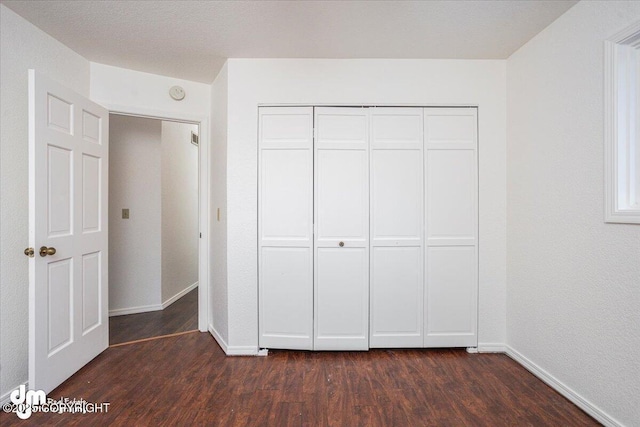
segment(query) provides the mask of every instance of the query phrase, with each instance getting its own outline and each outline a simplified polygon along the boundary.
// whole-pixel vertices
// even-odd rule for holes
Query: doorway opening
[[[199,145],[200,123],[112,113],[110,114],[109,183],[109,342],[110,346],[192,331],[199,329],[199,286],[207,286],[199,281],[200,265],[200,154]]]

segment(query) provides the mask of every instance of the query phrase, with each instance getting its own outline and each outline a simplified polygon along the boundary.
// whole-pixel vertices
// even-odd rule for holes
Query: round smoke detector
[[[170,88],[169,93],[171,97],[172,98],[177,101],[182,101],[185,97],[185,93],[184,89],[180,86],[174,86]]]

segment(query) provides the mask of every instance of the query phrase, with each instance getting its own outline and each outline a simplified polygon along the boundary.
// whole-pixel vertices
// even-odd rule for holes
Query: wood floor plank
[[[13,414],[0,413],[0,426],[83,426],[87,425],[148,426],[378,426],[594,426],[598,423],[507,356],[500,354],[469,354],[462,350],[374,350],[367,352],[329,352],[273,351],[266,357],[226,357],[209,334],[198,332],[108,349],[51,393],[49,397],[83,398],[92,403],[110,402],[109,412],[90,414],[33,414],[29,420],[21,421]]]

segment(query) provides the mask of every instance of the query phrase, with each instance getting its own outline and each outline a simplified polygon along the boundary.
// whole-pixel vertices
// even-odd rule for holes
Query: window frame
[[[605,41],[604,50],[605,58],[604,117],[605,169],[605,223],[619,223],[640,224],[640,76],[640,22],[639,21]],[[622,91],[621,84],[631,88],[628,95]]]

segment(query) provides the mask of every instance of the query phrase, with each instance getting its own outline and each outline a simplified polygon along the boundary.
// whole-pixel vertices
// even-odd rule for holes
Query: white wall
[[[28,260],[21,251],[28,246],[28,148],[28,88],[27,69],[33,68],[85,96],[89,94],[89,62],[85,59],[32,25],[4,6],[0,4],[0,115],[1,119],[0,142],[0,236],[0,284],[0,399],[18,385],[27,381],[28,337]]]
[[[228,64],[227,227],[229,342],[230,352],[249,353],[256,350],[258,337],[257,300],[257,107],[262,103],[399,105],[409,103],[420,105],[479,105],[480,236],[479,273],[479,340],[482,345],[503,344],[505,339],[506,257],[506,60],[309,60],[229,59]]]
[[[210,107],[210,85],[137,71],[96,63],[91,63],[91,99],[96,102],[108,107],[123,107],[128,111],[132,109],[144,109],[146,113],[155,112],[157,116],[163,117],[167,114],[190,114],[200,116],[208,115]],[[186,95],[182,101],[174,101],[169,95],[169,89],[176,84],[185,88]]]
[[[226,62],[212,85],[211,94],[211,198],[212,214],[210,228],[212,237],[211,252],[211,283],[209,323],[208,327],[213,330],[218,339],[224,343],[228,342],[228,303],[227,280],[227,187],[227,140],[228,76],[228,67]],[[218,208],[220,212],[220,217],[216,216]]]
[[[127,314],[131,310],[141,311],[157,309],[161,301],[161,192],[161,138],[162,122],[158,120],[116,115],[111,114],[109,132],[109,309],[111,314]],[[130,209],[130,219],[122,219],[122,208]]]
[[[161,216],[161,228],[162,302],[167,301],[180,294],[198,281],[198,242],[199,238],[198,213],[198,146],[191,144],[191,132],[198,134],[198,125],[166,121],[161,121]],[[155,182],[156,187],[160,181]]]
[[[640,18],[640,2],[606,2],[584,1],[576,5],[518,51],[508,61],[508,255],[507,342],[513,350],[623,425],[637,426],[640,419],[640,361],[640,225],[604,224],[603,155],[603,41]]]

